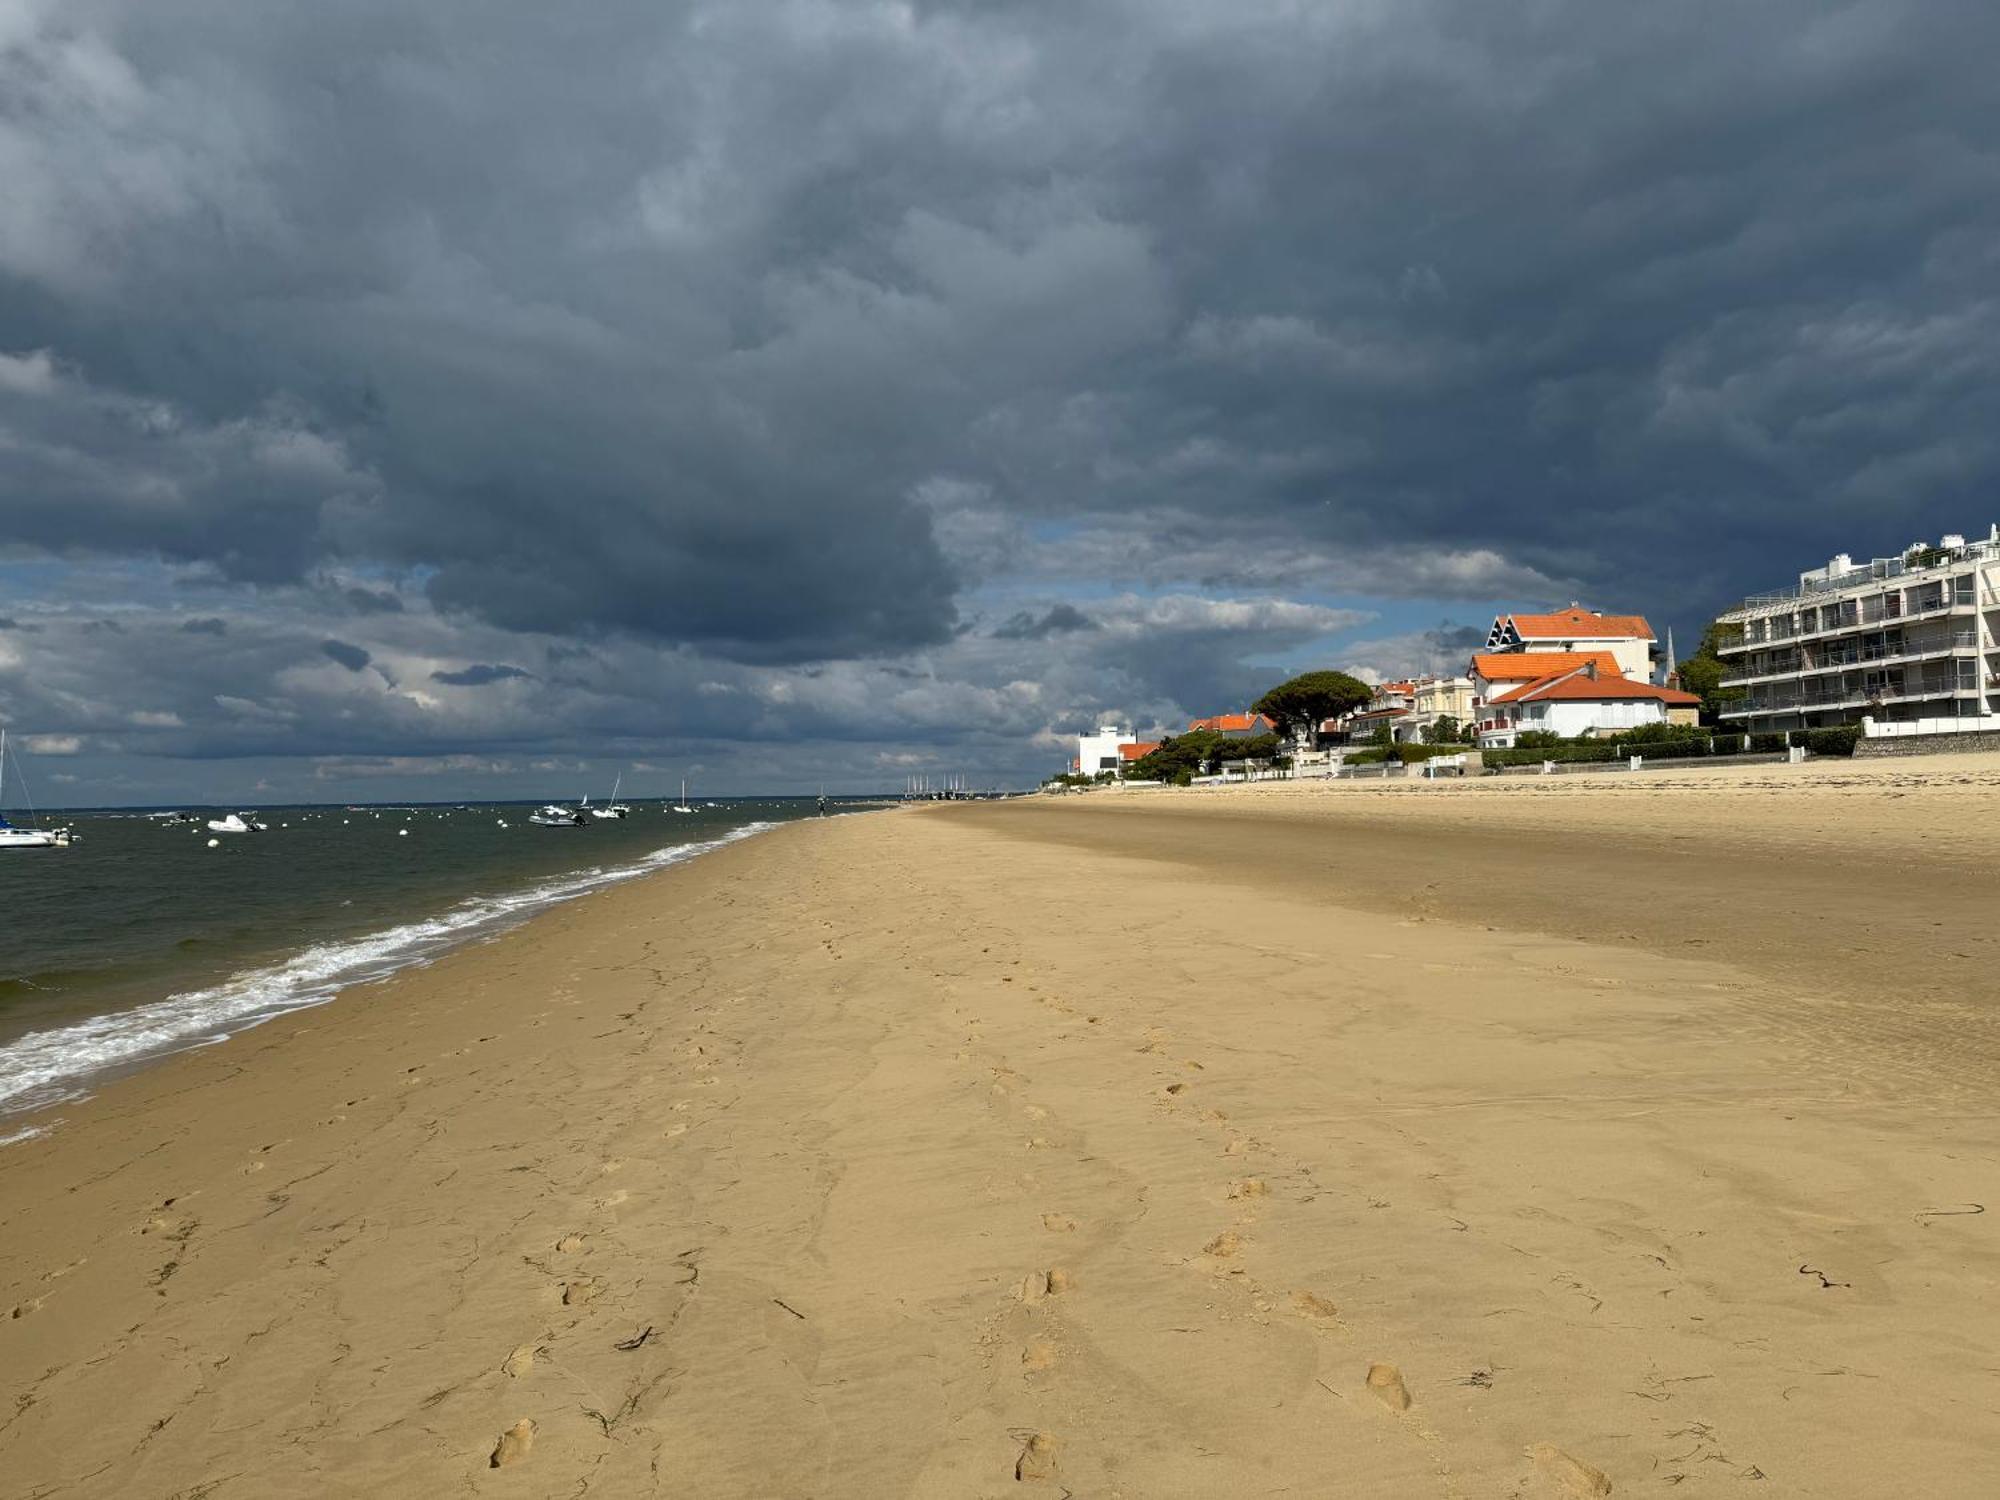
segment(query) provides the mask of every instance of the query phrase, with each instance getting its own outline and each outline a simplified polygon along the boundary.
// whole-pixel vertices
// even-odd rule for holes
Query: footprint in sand
[[[20,1319],[37,1311],[43,1304],[43,1298],[35,1297],[13,1307],[10,1314],[11,1319]]]
[[[531,1370],[534,1364],[536,1351],[533,1346],[523,1345],[514,1349],[500,1367],[509,1377],[517,1379],[525,1377]]]
[[[595,1299],[604,1289],[604,1283],[596,1277],[582,1277],[563,1284],[561,1298],[564,1306],[583,1306]]]
[[[523,1462],[529,1457],[536,1428],[532,1420],[524,1418],[500,1435],[489,1459],[489,1468],[503,1468]]]
[[[1041,1215],[1041,1223],[1045,1231],[1056,1233],[1065,1233],[1074,1231],[1077,1226],[1077,1220],[1065,1214],[1051,1212]]]
[[[1022,1352],[1020,1360],[1024,1373],[1040,1373],[1054,1368],[1058,1358],[1055,1346],[1050,1342],[1038,1340],[1029,1344]]]
[[[1014,1476],[1017,1482],[1045,1481],[1052,1480],[1058,1472],[1055,1439],[1046,1434],[1036,1433],[1027,1438],[1015,1465]]]
[[[1412,1404],[1412,1399],[1400,1371],[1393,1364],[1375,1363],[1369,1367],[1366,1377],[1367,1388],[1392,1411],[1401,1412],[1408,1410]]]
[[[1300,1290],[1294,1293],[1292,1299],[1293,1308],[1302,1316],[1326,1322],[1338,1321],[1338,1308],[1333,1302],[1312,1292]]]
[[[1233,1230],[1224,1230],[1203,1247],[1202,1254],[1218,1260],[1233,1258],[1241,1251],[1243,1239]]]
[[[579,1233],[570,1233],[561,1237],[556,1243],[554,1248],[559,1253],[569,1254],[581,1250],[585,1243],[586,1237]]]
[[[1017,1285],[1015,1294],[1018,1300],[1031,1304],[1039,1302],[1047,1297],[1059,1295],[1069,1290],[1073,1284],[1069,1273],[1061,1268],[1052,1268],[1045,1271],[1032,1272]]]
[[[1263,1197],[1268,1195],[1268,1186],[1262,1178],[1248,1178],[1232,1184],[1227,1193],[1229,1199],[1234,1200]]]
[[[1526,1452],[1543,1474],[1560,1486],[1567,1494],[1588,1500],[1611,1495],[1613,1486],[1610,1479],[1603,1472],[1550,1444],[1539,1443],[1529,1447]]]

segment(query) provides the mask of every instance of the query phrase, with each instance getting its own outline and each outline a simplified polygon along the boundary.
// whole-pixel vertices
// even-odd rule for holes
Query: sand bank
[[[491,944],[114,1085],[41,1138],[2,1151],[0,1470],[20,1495],[1214,1496],[1991,1495],[2000,1484],[2000,1201],[1984,1214],[2000,1153],[1990,847],[2000,828],[2000,768],[1975,760],[1700,777],[1117,798],[936,810],[805,824],[549,915]]]

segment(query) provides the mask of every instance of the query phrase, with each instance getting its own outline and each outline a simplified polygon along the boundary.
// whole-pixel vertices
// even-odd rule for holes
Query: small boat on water
[[[622,776],[614,779],[614,787],[610,803],[589,809],[591,816],[604,820],[621,820],[629,816],[631,809],[618,801],[619,791],[622,784]]]
[[[581,809],[571,808],[558,804],[550,804],[529,815],[528,822],[540,826],[571,827],[585,826],[586,818]]]
[[[681,784],[681,794],[679,803],[674,806],[671,811],[678,814],[690,814],[697,812],[695,808],[687,803],[687,783],[684,777]]]
[[[268,824],[252,819],[246,818],[242,813],[231,813],[220,819],[209,819],[206,825],[208,832],[235,834],[268,832]]]
[[[0,850],[68,847],[75,840],[70,828],[41,829],[30,802],[29,815],[35,826],[17,829],[0,812]],[[8,755],[5,730],[0,728],[0,798],[4,795],[5,771]],[[24,787],[26,776],[18,776]],[[20,770],[17,758],[16,763],[17,776]]]

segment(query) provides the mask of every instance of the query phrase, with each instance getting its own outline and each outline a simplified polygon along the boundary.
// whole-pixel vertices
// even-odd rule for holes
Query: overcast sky
[[[1867,555],[2000,519],[2000,9],[1987,0],[1734,0],[1639,7],[1594,0],[1026,0],[950,3],[405,0],[0,0],[0,706],[46,799],[88,802],[573,794],[624,775],[627,792],[893,787],[913,771],[1019,784],[1062,764],[1064,737],[1106,715],[1150,728],[1237,706],[1291,668],[1334,664],[1376,674],[1457,663],[1497,609],[1580,601],[1673,624],[1685,647],[1716,608],[1844,550]]]

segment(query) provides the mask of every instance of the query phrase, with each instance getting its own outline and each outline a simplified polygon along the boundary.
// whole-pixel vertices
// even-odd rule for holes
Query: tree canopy
[[[1237,737],[1211,731],[1191,730],[1179,736],[1167,738],[1155,749],[1129,767],[1127,773],[1130,779],[1173,783],[1184,773],[1188,776],[1216,772],[1224,762],[1271,759],[1281,753],[1281,743],[1275,735]]]
[[[1706,724],[1718,723],[1723,708],[1741,698],[1741,689],[1723,689],[1721,681],[1726,668],[1718,654],[1720,646],[1733,644],[1741,638],[1741,626],[1711,622],[1705,630],[1696,652],[1677,663],[1678,678],[1682,689],[1701,697],[1701,718]]]
[[[1338,671],[1327,670],[1304,673],[1269,690],[1251,708],[1274,722],[1281,736],[1293,737],[1300,729],[1313,733],[1324,720],[1338,717],[1370,701],[1372,689],[1354,677]]]

